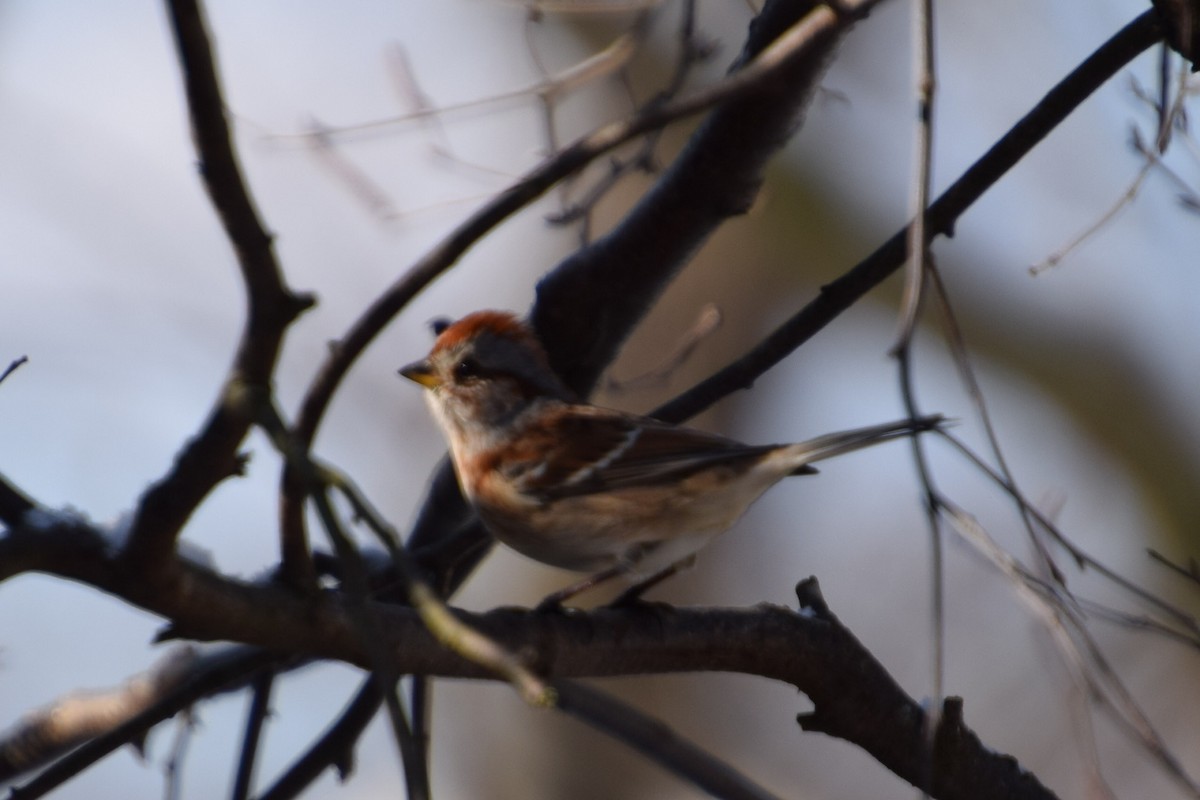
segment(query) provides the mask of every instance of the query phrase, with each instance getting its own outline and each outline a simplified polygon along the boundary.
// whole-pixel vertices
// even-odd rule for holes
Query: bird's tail
[[[793,474],[802,474],[816,472],[810,465],[815,462],[840,455],[885,441],[939,428],[947,421],[942,415],[931,415],[909,420],[905,420],[832,433],[794,444],[786,448],[786,453],[798,462]]]

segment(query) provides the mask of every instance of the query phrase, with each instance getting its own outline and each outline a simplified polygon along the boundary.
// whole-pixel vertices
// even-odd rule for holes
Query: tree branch
[[[271,237],[264,229],[245,184],[232,143],[212,50],[197,0],[168,0],[167,7],[182,69],[190,116],[204,183],[238,257],[248,297],[248,314],[234,362],[216,403],[197,436],[187,444],[168,473],[146,491],[139,503],[131,529],[127,549],[130,564],[144,576],[156,577],[174,549],[179,532],[193,511],[219,482],[241,471],[237,451],[252,422],[245,400],[247,391],[267,391],[287,326],[313,299],[292,294],[286,287],[273,251]]]
[[[1152,10],[1140,15],[1107,41],[1043,97],[1035,107],[1019,121],[932,204],[924,217],[930,239],[938,235],[952,236],[957,219],[1095,91],[1141,53],[1161,40],[1162,30],[1157,13]],[[784,323],[747,354],[652,413],[658,418],[678,423],[697,414],[736,390],[749,388],[756,379],[804,343],[904,264],[909,227],[905,227],[845,274],[822,288],[819,296]]]
[[[902,778],[920,786],[928,773],[922,710],[825,606],[813,580],[798,589],[805,614],[767,605],[751,609],[677,609],[654,607],[561,614],[502,609],[482,614],[455,612],[463,622],[513,652],[530,653],[530,668],[552,679],[698,671],[728,671],[762,676],[793,685],[810,697],[815,709],[801,719],[802,725],[857,744]],[[120,561],[100,532],[76,520],[32,531],[19,528],[0,538],[0,565],[52,573],[89,584],[173,621],[172,632],[200,640],[233,640],[257,646],[277,657],[336,659],[370,670],[375,662],[359,634],[355,605],[363,602],[334,594],[311,599],[270,584],[253,584],[227,578],[193,562],[181,562],[178,579],[162,585],[128,581]],[[961,723],[960,714],[936,738],[934,784],[925,788],[935,797],[976,799],[1053,796],[1009,758],[985,749]],[[400,673],[465,678],[495,678],[493,672],[442,647],[414,609],[374,601],[369,606],[381,639],[375,644],[390,651]]]
[[[195,664],[198,656],[194,648],[184,647],[170,652],[152,667],[113,690],[78,692],[68,695],[41,709],[25,715],[10,728],[0,733],[0,783],[37,767],[84,742],[109,732],[176,691]]]
[[[274,661],[274,656],[259,649],[247,647],[235,647],[200,657],[189,667],[187,675],[177,684],[161,684],[152,702],[139,711],[132,705],[127,708],[133,714],[126,719],[114,718],[110,727],[60,758],[63,753],[81,741],[83,737],[57,737],[55,741],[43,740],[39,751],[18,760],[6,755],[0,765],[0,782],[7,782],[31,768],[54,758],[59,759],[32,780],[13,791],[12,796],[28,800],[45,795],[120,747],[143,740],[151,728],[201,700],[241,688],[251,674]],[[22,732],[18,729],[6,734],[0,749],[7,749],[9,737]]]
[[[776,796],[754,783],[718,758],[685,739],[661,722],[610,696],[578,682],[559,681],[554,684],[559,699],[558,709],[625,743],[649,759],[721,800],[777,800]]]

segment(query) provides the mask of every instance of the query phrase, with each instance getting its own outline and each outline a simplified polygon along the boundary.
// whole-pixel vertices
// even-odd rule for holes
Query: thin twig
[[[1056,249],[1042,261],[1029,267],[1029,274],[1035,276],[1058,266],[1066,258],[1083,244],[1105,228],[1137,198],[1141,187],[1154,165],[1154,158],[1146,158],[1130,183],[1108,209],[1083,230],[1074,236],[1066,243]]]
[[[1188,94],[1186,90],[1186,72],[1182,73],[1173,100],[1168,103],[1170,80],[1165,72],[1160,75],[1160,97],[1153,104],[1157,122],[1157,132],[1152,147],[1145,144],[1137,128],[1133,127],[1130,134],[1132,146],[1142,157],[1143,163],[1129,184],[1113,204],[1092,223],[1040,262],[1029,267],[1029,274],[1036,276],[1059,265],[1073,252],[1101,231],[1136,200],[1147,177],[1156,167],[1183,189],[1183,197],[1195,197],[1194,190],[1163,163],[1162,158],[1171,140],[1169,133],[1185,115],[1184,102]],[[1166,69],[1170,62],[1170,49],[1163,43],[1161,68]],[[1135,94],[1143,95],[1135,86]]]
[[[1,383],[20,367],[29,361],[28,356],[22,355],[11,362],[0,375],[0,383]]]
[[[263,671],[255,678],[251,691],[251,704],[247,714],[243,743],[235,775],[234,785],[231,795],[232,800],[246,800],[249,794],[253,779],[260,744],[266,720],[270,711],[270,701],[276,675],[273,670],[268,669]]]
[[[1170,617],[1187,631],[1183,634],[1195,647],[1200,648],[1200,624],[1193,616],[1144,588],[1137,585],[1100,561],[1072,541],[1039,509],[1025,498],[1021,491],[975,453],[959,439],[940,427],[937,432],[997,485],[1012,497],[1049,536],[1064,549],[1080,567],[1092,569],[1118,587],[1137,599],[1150,605]]]
[[[1009,485],[1017,486],[1000,443],[983,390],[976,376],[964,335],[949,297],[947,288],[939,270],[934,269],[930,274],[933,297],[938,304],[939,318],[942,323],[946,342],[959,375],[959,379],[965,389],[979,421],[1000,474]],[[1033,521],[1025,504],[1018,502],[1017,506],[1022,522],[1042,569],[1057,583],[1063,583],[1063,577],[1041,537],[1037,535]]]
[[[481,108],[533,96],[555,99],[614,73],[633,57],[645,33],[636,24],[597,53],[557,73],[541,68],[544,79],[533,84],[475,99],[438,106],[428,103],[422,103],[412,110],[402,114],[355,124],[332,127],[325,131],[330,140],[344,141],[391,134],[396,127],[452,116],[457,113],[477,111]],[[270,133],[263,138],[270,142],[304,141],[309,133]],[[530,50],[536,62],[536,51]]]
[[[183,797],[182,784],[183,768],[187,753],[196,725],[196,721],[193,712],[189,709],[184,709],[176,723],[175,737],[171,747],[167,760],[164,765],[165,800],[179,800]]]
[[[934,103],[936,92],[935,40],[933,0],[919,0],[914,18],[917,92],[916,158],[910,206],[911,222],[908,229],[906,278],[902,299],[897,340],[891,352],[896,359],[901,397],[909,420],[918,419],[920,413],[914,390],[912,342],[922,303],[926,276],[935,269],[929,249],[931,239],[926,223],[931,187]],[[932,475],[921,438],[915,436],[909,439],[913,461],[921,488],[928,530],[930,553],[930,590],[932,701],[926,707],[926,738],[931,756],[928,765],[930,774],[925,783],[932,786],[935,767],[932,759],[935,737],[940,725],[939,716],[943,707],[945,663],[945,586],[943,540]]]
[[[720,759],[684,738],[660,721],[647,716],[630,706],[578,682],[555,682],[559,709],[626,744],[636,751],[720,800],[776,800],[777,796],[756,784]]]
[[[608,391],[618,392],[659,385],[667,381],[692,355],[698,346],[720,328],[723,318],[719,307],[711,302],[702,307],[694,323],[684,334],[674,348],[663,357],[658,364],[646,371],[627,379],[620,379],[610,376],[605,381],[604,388]]]
[[[276,781],[270,788],[258,796],[257,800],[289,800],[299,795],[330,766],[334,766],[343,781],[352,771],[354,746],[383,703],[383,697],[375,680],[368,679],[362,684],[352,700],[335,721]]]
[[[934,42],[933,0],[919,0],[914,18],[916,44],[914,50],[919,60],[915,72],[917,77],[916,154],[909,213],[913,221],[909,224],[907,246],[908,254],[897,339],[893,349],[893,354],[910,347],[923,298],[930,236],[926,229],[926,223],[931,187],[933,148],[933,122],[936,92],[936,72]]]
[[[397,750],[404,768],[404,776],[409,800],[428,800],[430,793],[428,770],[423,751],[415,745],[412,729],[398,695],[398,683],[402,672],[397,666],[394,654],[385,644],[381,622],[368,604],[370,589],[366,568],[360,553],[343,527],[334,511],[326,489],[322,487],[311,495],[326,532],[333,543],[344,571],[347,594],[351,601],[350,608],[364,649],[370,656],[373,677],[383,698]]]
[[[1196,584],[1200,585],[1200,565],[1194,557],[1189,559],[1186,567],[1176,563],[1170,560],[1166,557],[1153,549],[1148,549],[1148,555],[1155,560]]]

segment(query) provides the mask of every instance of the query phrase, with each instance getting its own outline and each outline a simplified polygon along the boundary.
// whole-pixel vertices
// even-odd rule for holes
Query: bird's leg
[[[584,578],[546,596],[537,606],[537,611],[549,611],[560,610],[564,602],[593,587],[606,582],[626,572],[626,567],[622,564],[618,564]]]
[[[609,607],[621,607],[634,605],[639,602],[642,595],[650,589],[681,571],[691,567],[695,561],[695,556],[693,555],[680,560],[636,583],[620,594],[616,599],[609,603]]]

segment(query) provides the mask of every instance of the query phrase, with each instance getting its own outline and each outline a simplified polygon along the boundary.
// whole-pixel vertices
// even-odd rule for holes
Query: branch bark
[[[726,671],[757,675],[793,685],[810,697],[815,709],[800,718],[801,725],[857,744],[902,778],[940,798],[1048,798],[1054,796],[1011,759],[983,747],[965,725],[955,705],[937,736],[933,753],[926,752],[923,710],[827,608],[811,578],[798,588],[803,613],[766,605],[751,609],[643,607],[567,614],[501,609],[482,614],[456,612],[461,620],[511,651],[529,654],[530,667],[553,681],[573,678],[700,671]],[[172,634],[198,640],[231,640],[257,646],[279,658],[332,658],[371,670],[375,660],[359,633],[355,601],[334,594],[310,599],[275,585],[238,582],[187,560],[180,563],[178,581],[155,585],[124,580],[126,573],[101,532],[76,520],[64,520],[57,526],[13,530],[0,540],[0,579],[32,569],[87,583],[170,620]],[[379,602],[368,604],[382,640],[374,644],[389,650],[399,673],[433,676],[495,679],[494,675],[440,645],[413,609]]]

